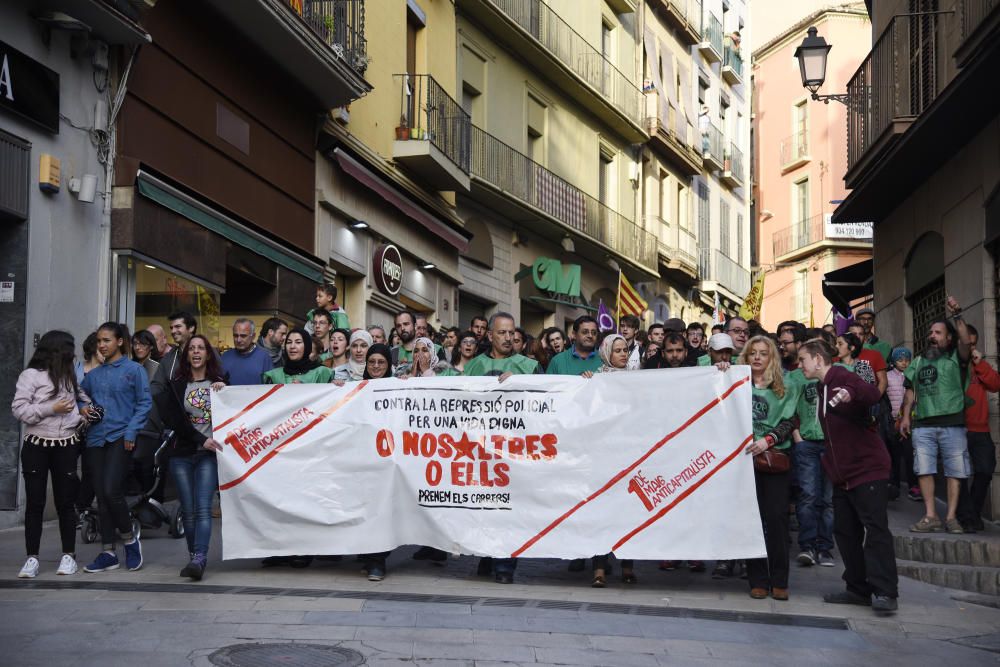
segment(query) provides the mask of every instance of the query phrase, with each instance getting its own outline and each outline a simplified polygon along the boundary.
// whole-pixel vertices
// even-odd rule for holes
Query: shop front
[[[317,172],[318,205],[317,226],[317,253],[324,259],[326,276],[338,285],[340,303],[346,310],[353,327],[378,325],[391,330],[396,312],[406,309],[425,314],[430,324],[437,329],[458,325],[459,253],[468,250],[471,235],[452,220],[418,202],[399,185],[361,157],[341,147],[332,147],[320,161]]]

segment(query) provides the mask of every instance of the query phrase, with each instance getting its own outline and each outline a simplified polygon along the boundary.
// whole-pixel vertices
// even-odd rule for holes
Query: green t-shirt
[[[305,384],[318,383],[329,383],[333,374],[331,370],[325,366],[321,365],[300,375],[290,375],[286,373],[284,368],[278,368],[265,372],[262,377],[263,384],[282,384],[301,383]]]
[[[487,352],[470,360],[464,367],[463,376],[498,376],[509,371],[515,375],[539,373],[540,368],[538,362],[516,353],[510,357],[497,359],[492,357]]]
[[[704,367],[708,366],[713,365],[711,361],[710,355],[707,353],[697,358],[696,366]],[[739,354],[734,354],[731,358],[730,363],[734,365],[738,364]]]
[[[579,375],[587,371],[596,372],[602,365],[602,361],[596,349],[592,351],[591,355],[585,358],[578,356],[575,349],[572,345],[570,348],[556,355],[550,362],[547,369],[547,374],[560,375]]]
[[[754,435],[755,439],[759,439],[771,431],[783,420],[790,419],[795,415],[799,397],[800,389],[799,385],[786,385],[784,397],[780,398],[770,388],[764,389],[754,387],[752,393],[752,411]],[[784,441],[775,445],[774,449],[787,449],[791,443],[789,438]]]
[[[331,329],[350,329],[348,316],[344,310],[338,307],[338,310],[330,311],[331,321]],[[306,315],[306,322],[311,323],[313,313],[315,309],[310,309]]]
[[[817,414],[818,381],[806,379],[801,369],[797,369],[787,374],[784,378],[786,389],[795,386],[798,394],[798,399],[795,412],[799,419],[799,431],[802,439],[815,442],[822,442],[824,438],[824,433]]]
[[[932,362],[921,355],[916,357],[904,373],[908,386],[912,387],[915,395],[914,426],[922,426],[925,420],[954,415],[955,422],[948,421],[948,425],[964,425],[965,393],[968,387],[968,375],[964,370],[957,349],[953,349]],[[935,425],[945,425],[942,421]]]
[[[892,367],[890,360],[892,350],[890,345],[886,341],[879,340],[875,343],[865,343],[863,346],[864,349],[869,349],[877,351],[884,358],[886,366],[890,369]]]

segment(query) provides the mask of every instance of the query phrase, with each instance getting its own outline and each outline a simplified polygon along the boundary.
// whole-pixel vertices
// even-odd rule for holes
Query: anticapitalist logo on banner
[[[735,367],[724,373],[714,368],[673,369],[579,377],[514,376],[500,384],[496,378],[424,378],[374,380],[345,385],[230,386],[212,396],[215,438],[225,444],[219,459],[224,559],[300,553],[366,553],[384,551],[405,544],[429,545],[451,552],[477,555],[576,558],[582,553],[615,553],[624,558],[721,559],[762,557],[764,548],[755,492],[752,458],[742,452],[752,440],[750,383],[747,367]],[[686,388],[666,410],[659,398],[682,384]]]

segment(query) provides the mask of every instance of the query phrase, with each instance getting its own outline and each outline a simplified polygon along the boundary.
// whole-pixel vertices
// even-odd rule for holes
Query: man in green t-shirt
[[[467,376],[496,376],[501,383],[513,375],[542,373],[541,368],[537,361],[513,352],[513,339],[515,331],[515,322],[511,313],[499,312],[490,317],[486,335],[491,346],[488,351],[470,360],[465,366],[463,374]],[[482,557],[478,567],[478,575],[487,576],[493,571],[496,583],[509,584],[513,583],[513,576],[517,563],[517,559]]]
[[[914,451],[914,465],[925,504],[925,516],[910,528],[914,532],[937,532],[943,529],[935,507],[935,475],[938,471],[937,460],[940,453],[947,485],[947,513],[943,527],[949,533],[960,534],[964,532],[956,514],[961,484],[970,474],[965,424],[965,393],[968,383],[968,365],[971,355],[969,331],[961,315],[961,308],[953,296],[948,298],[945,306],[951,318],[934,321],[930,326],[927,349],[906,368],[904,381],[905,391],[899,431],[903,438],[912,435]]]
[[[596,319],[589,315],[584,315],[577,318],[573,323],[574,342],[570,347],[552,358],[547,369],[547,374],[562,375],[580,375],[586,371],[595,372],[601,367],[602,362],[597,351],[598,325]]]
[[[833,485],[822,469],[821,457],[824,452],[824,433],[817,416],[818,381],[806,379],[801,369],[796,368],[785,375],[786,386],[795,386],[799,392],[795,411],[800,424],[792,433],[795,472],[800,492],[796,502],[796,514],[799,526],[798,537],[800,552],[797,558],[798,563],[803,566],[818,565],[830,567],[834,566],[833,550]],[[787,331],[782,334],[783,340],[796,336],[794,331]],[[795,340],[796,362],[799,341]]]
[[[863,327],[863,336],[861,336],[864,348],[874,350],[880,353],[883,357],[887,367],[891,367],[890,360],[892,349],[891,345],[887,342],[881,340],[874,333],[875,313],[873,309],[869,308],[862,308],[855,315],[855,321]]]

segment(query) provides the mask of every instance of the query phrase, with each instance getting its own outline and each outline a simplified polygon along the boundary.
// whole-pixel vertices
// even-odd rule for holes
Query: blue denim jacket
[[[90,427],[87,433],[87,447],[96,447],[119,439],[134,442],[140,430],[145,424],[152,402],[146,370],[139,364],[122,356],[113,362],[103,364],[86,374],[81,386],[93,402],[103,407],[105,411],[103,419]]]

